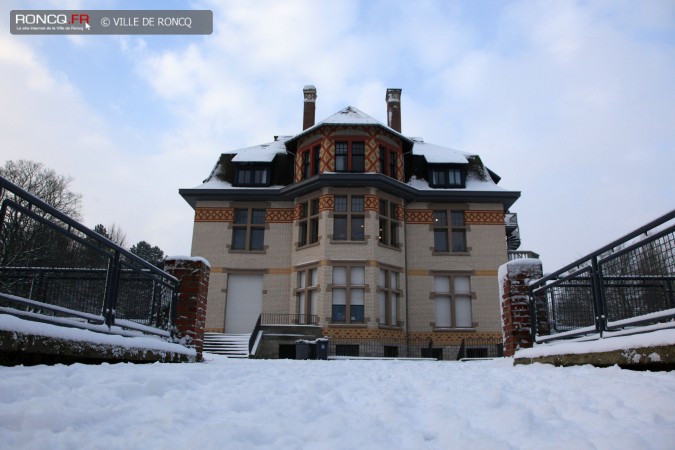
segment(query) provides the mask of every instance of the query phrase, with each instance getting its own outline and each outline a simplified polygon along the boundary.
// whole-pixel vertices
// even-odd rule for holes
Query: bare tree
[[[107,227],[102,224],[97,224],[92,230],[96,232],[112,241],[125,249],[127,244],[127,239],[126,234],[120,227],[113,223]]]
[[[58,174],[52,169],[48,168],[41,163],[27,160],[10,161],[6,162],[4,166],[0,167],[0,175],[15,184],[36,196],[60,211],[76,220],[80,219],[81,201],[81,195],[71,191],[70,186],[73,177]],[[5,196],[14,197],[11,193],[3,194],[3,200]]]
[[[35,219],[15,208],[7,208],[0,231],[0,265],[31,265],[48,264],[59,255],[63,256],[69,249],[62,235]],[[76,219],[80,217],[81,196],[70,190],[71,177],[60,175],[40,163],[26,160],[8,161],[0,169],[0,175],[16,185],[24,189],[69,216]],[[12,200],[24,207],[29,206],[27,201],[4,189],[0,196],[1,201]],[[49,214],[39,209],[31,209],[38,216],[45,217]]]

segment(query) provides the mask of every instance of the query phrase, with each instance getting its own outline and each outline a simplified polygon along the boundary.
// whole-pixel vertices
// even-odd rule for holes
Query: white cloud
[[[221,151],[269,141],[274,134],[293,134],[301,129],[302,85],[314,83],[318,87],[317,121],[350,104],[385,122],[385,88],[403,88],[402,120],[404,132],[433,142],[478,153],[503,178],[502,185],[524,193],[513,209],[519,213],[525,247],[542,253],[546,267],[553,269],[672,208],[675,200],[670,174],[675,164],[672,148],[675,137],[674,35],[675,7],[672,2],[593,1],[588,3],[527,1],[503,3],[486,12],[471,3],[421,2],[295,2],[200,2],[194,7],[214,10],[214,34],[172,47],[150,38],[122,37],[111,40],[120,50],[119,65],[133,65],[135,82],[150,89],[156,104],[138,105],[147,117],[166,110],[173,121],[150,132],[143,121],[125,124],[125,133],[113,128],[104,108],[122,120],[124,107],[135,100],[125,96],[125,86],[119,85],[119,100],[98,106],[40,56],[39,44],[6,36],[0,38],[1,95],[12,108],[1,108],[3,158],[31,157],[77,177],[77,185],[84,194],[87,221],[119,223],[134,242],[143,238],[175,254],[188,252],[192,216],[188,205],[177,195],[177,188],[195,186],[208,174]]]
[[[92,227],[97,223],[116,223],[126,232],[131,244],[143,239],[175,253],[188,253],[192,214],[189,207],[176,195],[182,170],[189,171],[188,156],[172,155],[135,155],[126,148],[129,142],[106,125],[104,118],[88,105],[78,89],[56,73],[52,73],[45,62],[28,46],[10,37],[2,36],[0,40],[0,71],[3,75],[0,91],[5,107],[0,108],[0,158],[3,162],[12,159],[28,159],[42,162],[60,173],[74,176],[72,190],[83,194],[83,216],[86,224]]]

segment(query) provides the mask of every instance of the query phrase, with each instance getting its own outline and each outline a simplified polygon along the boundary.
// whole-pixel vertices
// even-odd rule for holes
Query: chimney
[[[307,85],[303,87],[304,100],[303,123],[303,131],[311,127],[315,124],[315,104],[317,95],[315,86],[311,85]]]
[[[402,89],[390,89],[392,88],[386,90],[387,114],[387,123],[389,127],[401,133],[401,115],[400,102]]]

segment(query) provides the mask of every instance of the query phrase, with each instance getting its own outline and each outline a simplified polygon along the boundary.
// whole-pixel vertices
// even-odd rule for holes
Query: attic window
[[[270,186],[270,164],[259,164],[239,163],[235,165],[235,176],[233,185],[238,186]]]
[[[456,165],[430,165],[430,185],[433,187],[445,188],[456,187],[464,187],[462,168]]]

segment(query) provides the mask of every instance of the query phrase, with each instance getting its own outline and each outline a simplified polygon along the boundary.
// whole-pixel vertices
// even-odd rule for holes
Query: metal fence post
[[[597,256],[594,256],[591,261],[591,265],[592,269],[591,278],[593,302],[595,315],[596,329],[601,338],[606,329],[606,319],[604,299],[603,291],[602,276],[598,262]]]
[[[530,316],[531,338],[532,344],[536,343],[537,328],[538,322],[537,318],[536,303],[535,305],[536,300],[532,287],[528,287],[529,298]]]
[[[108,267],[104,301],[103,313],[105,320],[105,324],[110,328],[114,323],[114,312],[116,305],[118,285],[120,265],[120,256],[119,251],[115,251],[112,260],[110,260]]]

